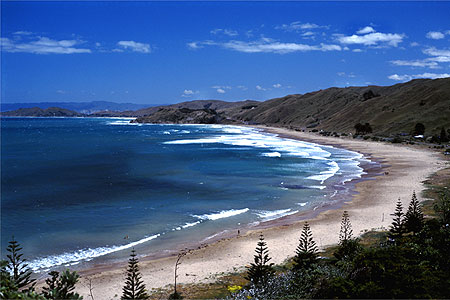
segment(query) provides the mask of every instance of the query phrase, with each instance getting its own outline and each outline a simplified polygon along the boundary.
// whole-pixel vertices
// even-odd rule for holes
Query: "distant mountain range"
[[[141,109],[117,112],[109,111],[101,111],[90,114],[83,114],[55,108],[44,110],[18,110],[1,114],[5,116],[23,116],[27,115],[38,116],[52,115],[83,116],[104,116],[137,117],[133,122],[148,123],[211,123],[234,124],[264,124],[289,128],[310,130],[314,129],[341,132],[354,132],[354,126],[358,123],[370,123],[374,133],[381,135],[388,135],[396,133],[411,133],[417,123],[425,124],[427,134],[439,133],[442,127],[450,129],[450,77],[441,79],[419,79],[408,82],[385,87],[375,86],[336,88],[330,88],[305,94],[297,94],[269,100],[262,102],[247,100],[238,102],[228,102],[216,100],[198,100],[163,106],[149,107]]]
[[[79,113],[90,114],[95,113],[101,111],[124,111],[137,110],[151,106],[147,104],[122,103],[118,103],[105,101],[94,101],[90,102],[51,102],[29,103],[1,103],[1,112],[11,111],[16,110],[22,108],[29,108],[38,107],[42,109],[46,109],[52,107],[57,107],[75,111]]]

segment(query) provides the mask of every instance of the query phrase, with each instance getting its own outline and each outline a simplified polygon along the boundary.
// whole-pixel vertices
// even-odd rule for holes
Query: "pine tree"
[[[340,231],[339,238],[339,244],[343,244],[344,243],[352,238],[352,226],[350,222],[348,212],[344,210],[342,218]]]
[[[6,268],[12,275],[12,280],[19,291],[20,290],[29,291],[33,291],[34,289],[36,279],[30,279],[32,272],[26,263],[26,259],[22,258],[23,254],[19,252],[22,250],[22,249],[17,241],[13,237],[8,246],[6,250],[10,253],[7,256],[9,263]]]
[[[46,279],[45,282],[48,286],[43,287],[42,295],[49,299],[53,300],[64,299],[76,300],[80,300],[84,298],[74,291],[76,283],[78,282],[79,276],[75,271],[73,272],[67,270],[61,273],[53,271],[48,274],[52,277]]]
[[[405,219],[404,223],[406,231],[415,233],[414,234],[414,235],[421,231],[423,227],[424,223],[424,219],[422,210],[421,205],[418,200],[416,196],[415,191],[413,191],[413,193],[412,198],[407,211],[405,215]]]
[[[266,243],[262,234],[261,233],[256,249],[256,255],[254,255],[254,262],[248,268],[247,274],[245,278],[250,281],[254,284],[257,285],[261,284],[264,285],[270,277],[274,274],[273,263],[269,263],[270,259],[268,249]]]
[[[317,245],[313,239],[311,230],[308,222],[305,222],[301,235],[299,244],[296,250],[296,255],[294,258],[294,270],[309,269],[313,263],[317,262],[318,250]]]
[[[147,299],[150,297],[147,293],[145,285],[142,280],[138,265],[138,260],[136,256],[135,250],[133,249],[130,256],[131,256],[128,263],[127,276],[126,280],[126,284],[123,288],[123,294],[121,299]]]
[[[404,224],[403,215],[404,217],[402,203],[400,199],[400,197],[397,202],[396,207],[394,214],[390,214],[395,217],[394,218],[389,231],[389,238],[394,239],[392,240],[396,241],[402,237],[404,232]]]
[[[334,254],[335,257],[340,260],[344,260],[352,259],[361,249],[358,239],[352,238],[353,231],[348,212],[344,210],[342,218],[340,231],[339,236],[339,245],[337,249]]]

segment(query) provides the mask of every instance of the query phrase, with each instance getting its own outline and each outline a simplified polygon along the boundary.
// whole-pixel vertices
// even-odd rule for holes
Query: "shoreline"
[[[261,226],[244,231],[239,235],[221,236],[202,245],[200,241],[193,244],[200,245],[193,250],[189,250],[180,267],[181,273],[179,283],[193,283],[214,281],[215,275],[237,271],[252,261],[253,254],[260,232],[264,233],[273,262],[278,264],[294,255],[304,220],[308,220],[311,226],[314,238],[321,249],[337,243],[342,210],[348,210],[355,235],[359,235],[366,230],[385,228],[392,222],[389,214],[394,211],[396,201],[400,196],[404,205],[408,203],[413,190],[415,189],[421,201],[422,181],[446,165],[446,161],[430,150],[388,144],[327,137],[280,128],[260,126],[249,126],[277,134],[281,137],[337,147],[361,153],[381,164],[380,169],[387,172],[379,174],[369,172],[361,178],[347,183],[352,185],[346,199],[341,199],[338,204],[322,209],[292,215],[266,222]],[[97,265],[79,272],[81,279],[76,291],[88,298],[87,279],[92,280],[92,284],[95,288],[94,293],[110,298],[121,294],[126,266],[126,262],[121,263]],[[148,289],[163,287],[173,283],[173,268],[176,257],[172,256],[159,257],[149,256],[140,257],[140,269]],[[419,163],[411,164],[416,157]],[[388,197],[389,191],[393,195]]]

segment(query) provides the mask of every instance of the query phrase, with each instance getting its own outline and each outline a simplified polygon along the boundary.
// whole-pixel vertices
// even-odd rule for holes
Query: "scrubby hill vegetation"
[[[353,132],[354,125],[358,123],[370,123],[375,134],[388,135],[392,133],[411,133],[416,123],[423,123],[430,133],[439,133],[441,127],[450,128],[450,78],[436,79],[435,80],[423,79],[413,80],[409,82],[386,87],[375,86],[338,88],[331,88],[301,95],[292,95],[263,102],[254,109],[240,112],[235,115],[236,119],[264,124],[302,128],[315,128],[328,131],[347,132]]]

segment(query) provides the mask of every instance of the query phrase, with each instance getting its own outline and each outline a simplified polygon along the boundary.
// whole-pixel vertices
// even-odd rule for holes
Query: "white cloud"
[[[275,27],[275,29],[280,29],[286,31],[294,31],[307,30],[321,28],[328,28],[328,26],[322,26],[312,23],[301,23],[300,21],[296,21],[289,24],[285,24],[281,25]]]
[[[301,36],[303,36],[305,38],[310,38],[314,39],[314,38],[316,34],[317,33],[310,31],[308,31],[301,34]]]
[[[435,31],[431,31],[426,34],[426,37],[430,39],[434,39],[436,40],[445,38],[445,34],[441,32]]]
[[[354,34],[350,36],[340,35],[336,35],[338,41],[342,44],[364,45],[367,46],[378,46],[381,44],[396,47],[403,41],[404,34],[375,32],[373,31],[369,32],[369,31],[367,26],[358,32],[368,32],[370,33],[364,34]],[[372,27],[369,28],[373,29]]]
[[[418,67],[422,67],[437,68],[438,66],[438,64],[436,62],[427,60],[395,60],[390,62],[393,64],[399,66],[405,66]]]
[[[401,75],[395,74],[388,76],[389,79],[399,81],[408,81],[413,79],[426,78],[430,79],[445,78],[450,77],[450,74],[445,73],[441,74],[431,73],[422,73],[424,74],[408,75]]]
[[[232,89],[232,88],[231,86],[215,85],[216,86],[212,86],[211,88],[216,89],[224,89],[222,90],[228,89]]]
[[[276,84],[274,84],[273,87],[276,88],[281,88],[282,85],[278,83]]]
[[[420,44],[416,42],[413,42],[411,43],[410,44],[411,47],[416,47],[420,45]]]
[[[261,87],[263,86],[258,85],[257,84],[255,88],[258,90],[262,91],[266,91],[268,89]]]
[[[342,50],[341,46],[337,45],[322,44],[318,45],[311,45],[295,43],[286,43],[278,42],[272,39],[266,38],[261,38],[260,40],[247,42],[234,40],[227,42],[222,43],[218,42],[207,41],[200,43],[203,45],[213,45],[220,46],[224,48],[240,52],[249,53],[272,53],[283,54],[296,52],[319,51],[340,51]]]
[[[64,94],[67,93],[63,90],[57,90],[56,93],[60,94]]]
[[[181,96],[184,97],[192,97],[194,94],[198,94],[198,91],[196,91],[185,89],[182,94]]]
[[[237,87],[237,88],[243,90],[244,91],[249,89],[245,86],[241,85],[240,85],[238,86]]]
[[[119,46],[123,47],[124,49],[128,49],[134,52],[145,53],[150,53],[151,51],[150,45],[145,43],[141,43],[133,41],[120,41],[116,44]]]
[[[443,50],[437,49],[433,47],[429,48],[428,48],[423,51],[426,54],[430,56],[443,56],[450,57],[450,50]]]
[[[221,94],[224,94],[226,91],[223,89],[220,88],[216,89],[217,92]]]
[[[450,62],[450,50],[437,49],[433,47],[423,50],[424,54],[425,54],[432,56],[426,60],[440,63],[446,62]]]
[[[75,40],[55,40],[45,37],[32,37],[29,41],[25,42],[17,42],[12,40],[8,38],[0,38],[2,51],[16,53],[20,52],[24,53],[45,54],[63,54],[86,53],[91,53],[91,49],[81,48],[74,47],[83,41]]]
[[[17,31],[12,34],[14,35],[31,35],[34,33],[27,31]]]
[[[372,28],[374,27],[368,26],[367,26],[363,28],[358,31],[357,30],[357,34],[366,34],[371,33],[376,31]]]
[[[211,30],[210,33],[215,35],[220,33],[229,36],[237,36],[238,34],[238,32],[234,30],[228,29],[222,29],[218,28],[218,29]]]
[[[352,52],[357,52],[355,53],[363,52],[363,50],[361,49],[356,48],[358,49],[353,49]]]
[[[191,43],[187,43],[187,47],[191,49],[199,49],[204,47],[198,44],[200,43],[196,42],[189,42]]]

